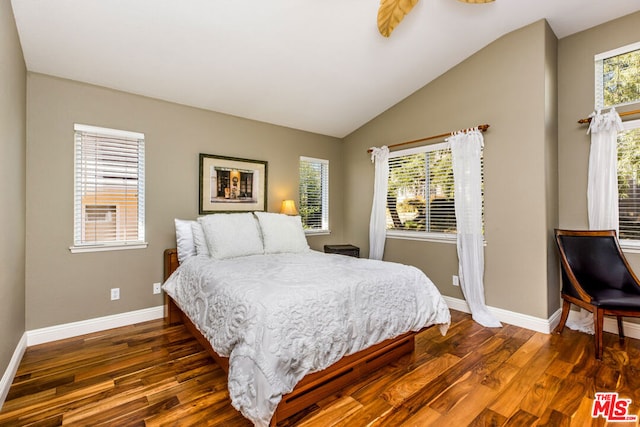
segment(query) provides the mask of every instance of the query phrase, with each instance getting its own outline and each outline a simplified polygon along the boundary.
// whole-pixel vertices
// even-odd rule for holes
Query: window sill
[[[457,244],[457,237],[455,234],[433,233],[429,233],[409,231],[389,230],[386,233],[386,237],[394,239],[409,240],[432,242],[438,243]]]
[[[386,233],[386,237],[391,239],[408,240],[420,241],[436,243],[457,244],[457,234],[433,233],[416,232],[410,231],[388,230]],[[487,246],[486,240],[483,240],[483,246]],[[640,251],[640,244],[638,247]]]
[[[330,230],[304,230],[305,235],[310,237],[313,236],[325,235],[329,235],[331,234]]]
[[[104,251],[128,250],[133,249],[142,249],[147,248],[148,244],[147,242],[142,242],[142,243],[101,245],[91,246],[92,245],[80,246],[71,246],[69,249],[71,253],[101,252]]]
[[[621,248],[625,253],[640,254],[640,241],[631,240],[627,240],[621,239],[619,242]]]

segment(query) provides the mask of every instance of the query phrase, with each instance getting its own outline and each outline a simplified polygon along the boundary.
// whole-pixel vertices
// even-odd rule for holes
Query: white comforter
[[[426,326],[439,324],[443,335],[450,322],[450,314],[447,306],[433,283],[417,268],[398,264],[309,251],[301,254],[258,255],[224,260],[196,257],[188,258],[162,286],[211,343],[217,353],[230,359],[228,386],[233,406],[257,426],[267,426],[283,394],[288,393],[308,373],[324,369],[344,356],[411,330],[416,331]]]

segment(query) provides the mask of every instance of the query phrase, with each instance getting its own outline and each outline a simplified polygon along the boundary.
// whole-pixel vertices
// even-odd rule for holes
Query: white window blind
[[[76,124],[74,128],[75,132],[74,244],[71,251],[115,249],[146,246],[145,240],[144,151],[144,134]]]
[[[595,108],[598,109],[640,102],[640,41],[620,48],[599,54],[594,57],[595,65]]]
[[[406,150],[402,150],[390,153],[389,164],[389,174],[387,204],[387,230],[411,232],[426,236],[430,234],[455,236],[456,231],[455,200],[451,150],[448,143],[441,143]]]
[[[325,160],[306,157],[300,157],[299,170],[299,186],[300,214],[303,226],[307,232],[322,231],[329,231],[329,161]]]
[[[618,161],[617,165],[618,175],[619,205],[619,229],[620,239],[640,241],[640,120],[628,121],[623,123],[624,129],[618,136]]]

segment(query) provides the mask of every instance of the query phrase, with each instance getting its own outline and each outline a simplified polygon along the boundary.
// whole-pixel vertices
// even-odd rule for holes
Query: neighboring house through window
[[[71,252],[146,247],[145,239],[144,182],[144,134],[77,124],[74,127],[75,132],[74,217],[74,242]]]
[[[324,233],[329,232],[329,161],[325,160],[307,157],[300,157],[299,168],[299,211],[304,229],[306,234],[317,233]]]

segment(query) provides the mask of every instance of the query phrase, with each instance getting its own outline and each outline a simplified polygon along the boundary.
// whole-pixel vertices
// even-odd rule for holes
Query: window
[[[594,56],[595,57],[595,108],[599,109],[633,103],[640,102],[640,42]]]
[[[390,153],[387,204],[387,236],[396,237],[442,240],[455,240],[456,226],[453,171],[451,151],[447,142],[410,149]]]
[[[618,162],[617,166],[618,172],[619,208],[619,229],[620,239],[633,240],[640,245],[640,120],[628,121],[623,123],[624,130],[618,134]]]
[[[329,161],[305,157],[300,157],[299,170],[299,193],[300,205],[299,209],[302,222],[304,228],[307,233],[329,232],[329,177]]]
[[[74,218],[74,245],[70,251],[75,252],[145,247],[144,204],[144,134],[75,124],[74,128],[75,132]]]

